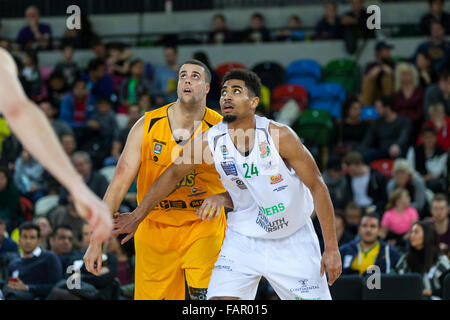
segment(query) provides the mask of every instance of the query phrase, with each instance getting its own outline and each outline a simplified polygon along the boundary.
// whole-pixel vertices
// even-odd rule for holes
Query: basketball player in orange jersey
[[[0,111],[7,121],[9,126],[23,145],[70,193],[73,198],[78,213],[94,228],[93,237],[96,241],[103,241],[108,239],[112,230],[112,220],[107,206],[86,186],[81,177],[76,171],[60,144],[54,132],[42,111],[30,100],[26,96],[17,77],[17,68],[15,62],[8,52],[0,47]]]
[[[123,243],[134,236],[136,256],[135,277],[135,299],[170,300],[185,300],[185,279],[191,299],[206,299],[207,287],[224,238],[226,222],[223,206],[234,207],[220,181],[218,174],[213,165],[201,165],[183,178],[172,193],[157,205],[139,225],[135,233],[122,240]],[[179,71],[177,89],[178,98],[176,102],[146,113],[134,126],[129,133],[126,144],[117,165],[116,172],[106,192],[104,200],[112,211],[116,213],[137,173],[137,200],[139,204],[147,192],[160,175],[169,167],[178,156],[186,143],[222,120],[222,116],[206,107],[206,96],[210,87],[211,73],[204,64],[196,60],[189,60],[182,65]],[[102,258],[102,243],[93,240],[86,253],[84,259],[87,270],[95,274],[100,271]],[[196,213],[206,198],[205,204],[220,211],[214,219],[201,220]]]

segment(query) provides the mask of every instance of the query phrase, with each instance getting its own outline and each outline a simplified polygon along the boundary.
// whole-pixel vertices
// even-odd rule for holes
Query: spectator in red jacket
[[[430,120],[424,123],[423,127],[433,126],[435,128],[437,136],[437,145],[446,151],[450,150],[450,117],[445,114],[445,106],[441,103],[438,103],[430,105],[429,110],[429,114]],[[422,137],[420,134],[417,141],[417,146],[423,143]]]

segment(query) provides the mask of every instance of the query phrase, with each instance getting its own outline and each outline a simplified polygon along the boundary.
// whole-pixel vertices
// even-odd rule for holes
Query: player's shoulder
[[[205,115],[203,119],[207,124],[211,127],[221,122],[222,122],[223,118],[219,113],[207,107],[206,110]]]
[[[167,109],[174,103],[171,103],[164,106],[145,112],[145,117],[152,118],[157,118],[166,117],[167,115]]]
[[[295,133],[292,129],[292,128],[285,124],[277,122],[273,120],[269,119],[269,131],[271,135],[276,134],[281,138],[289,138],[298,137]]]

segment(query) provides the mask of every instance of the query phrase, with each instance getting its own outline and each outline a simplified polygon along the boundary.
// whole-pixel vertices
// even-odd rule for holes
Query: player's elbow
[[[20,117],[25,111],[24,105],[24,101],[22,101],[18,99],[4,99],[6,100],[4,105],[3,106],[2,110],[1,110],[5,118],[9,121],[13,120]]]

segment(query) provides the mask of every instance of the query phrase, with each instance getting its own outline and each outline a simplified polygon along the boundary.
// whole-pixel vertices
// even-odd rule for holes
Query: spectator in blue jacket
[[[87,83],[83,80],[76,80],[73,86],[72,93],[70,93],[63,98],[61,105],[59,119],[64,121],[74,128],[85,126],[87,121],[89,120],[96,111],[95,105],[89,103],[89,92],[87,88]]]
[[[36,224],[29,222],[25,222],[19,229],[19,245],[23,253],[20,258],[15,259],[9,264],[7,272],[9,279],[3,290],[6,300],[24,300],[45,299],[50,292],[55,283],[62,278],[62,271],[61,264],[57,256],[52,252],[43,250],[39,247],[40,239],[40,229]]]
[[[88,87],[90,95],[89,100],[90,103],[95,104],[98,98],[102,97],[106,97],[111,98],[114,88],[113,79],[110,75],[106,73],[106,65],[105,61],[101,59],[95,58],[89,62],[88,69],[87,87]]]
[[[343,274],[355,274],[364,275],[371,266],[377,266],[380,268],[380,272],[390,274],[400,259],[400,255],[395,248],[390,246],[386,243],[378,239],[378,234],[380,230],[380,221],[379,216],[375,213],[368,213],[362,219],[359,228],[359,237],[352,241],[341,246],[339,250],[342,258]]]
[[[1,219],[0,220],[0,260],[3,255],[5,255],[9,253],[17,253],[18,255],[18,247],[16,243],[10,238],[6,236],[6,224],[5,220]]]

